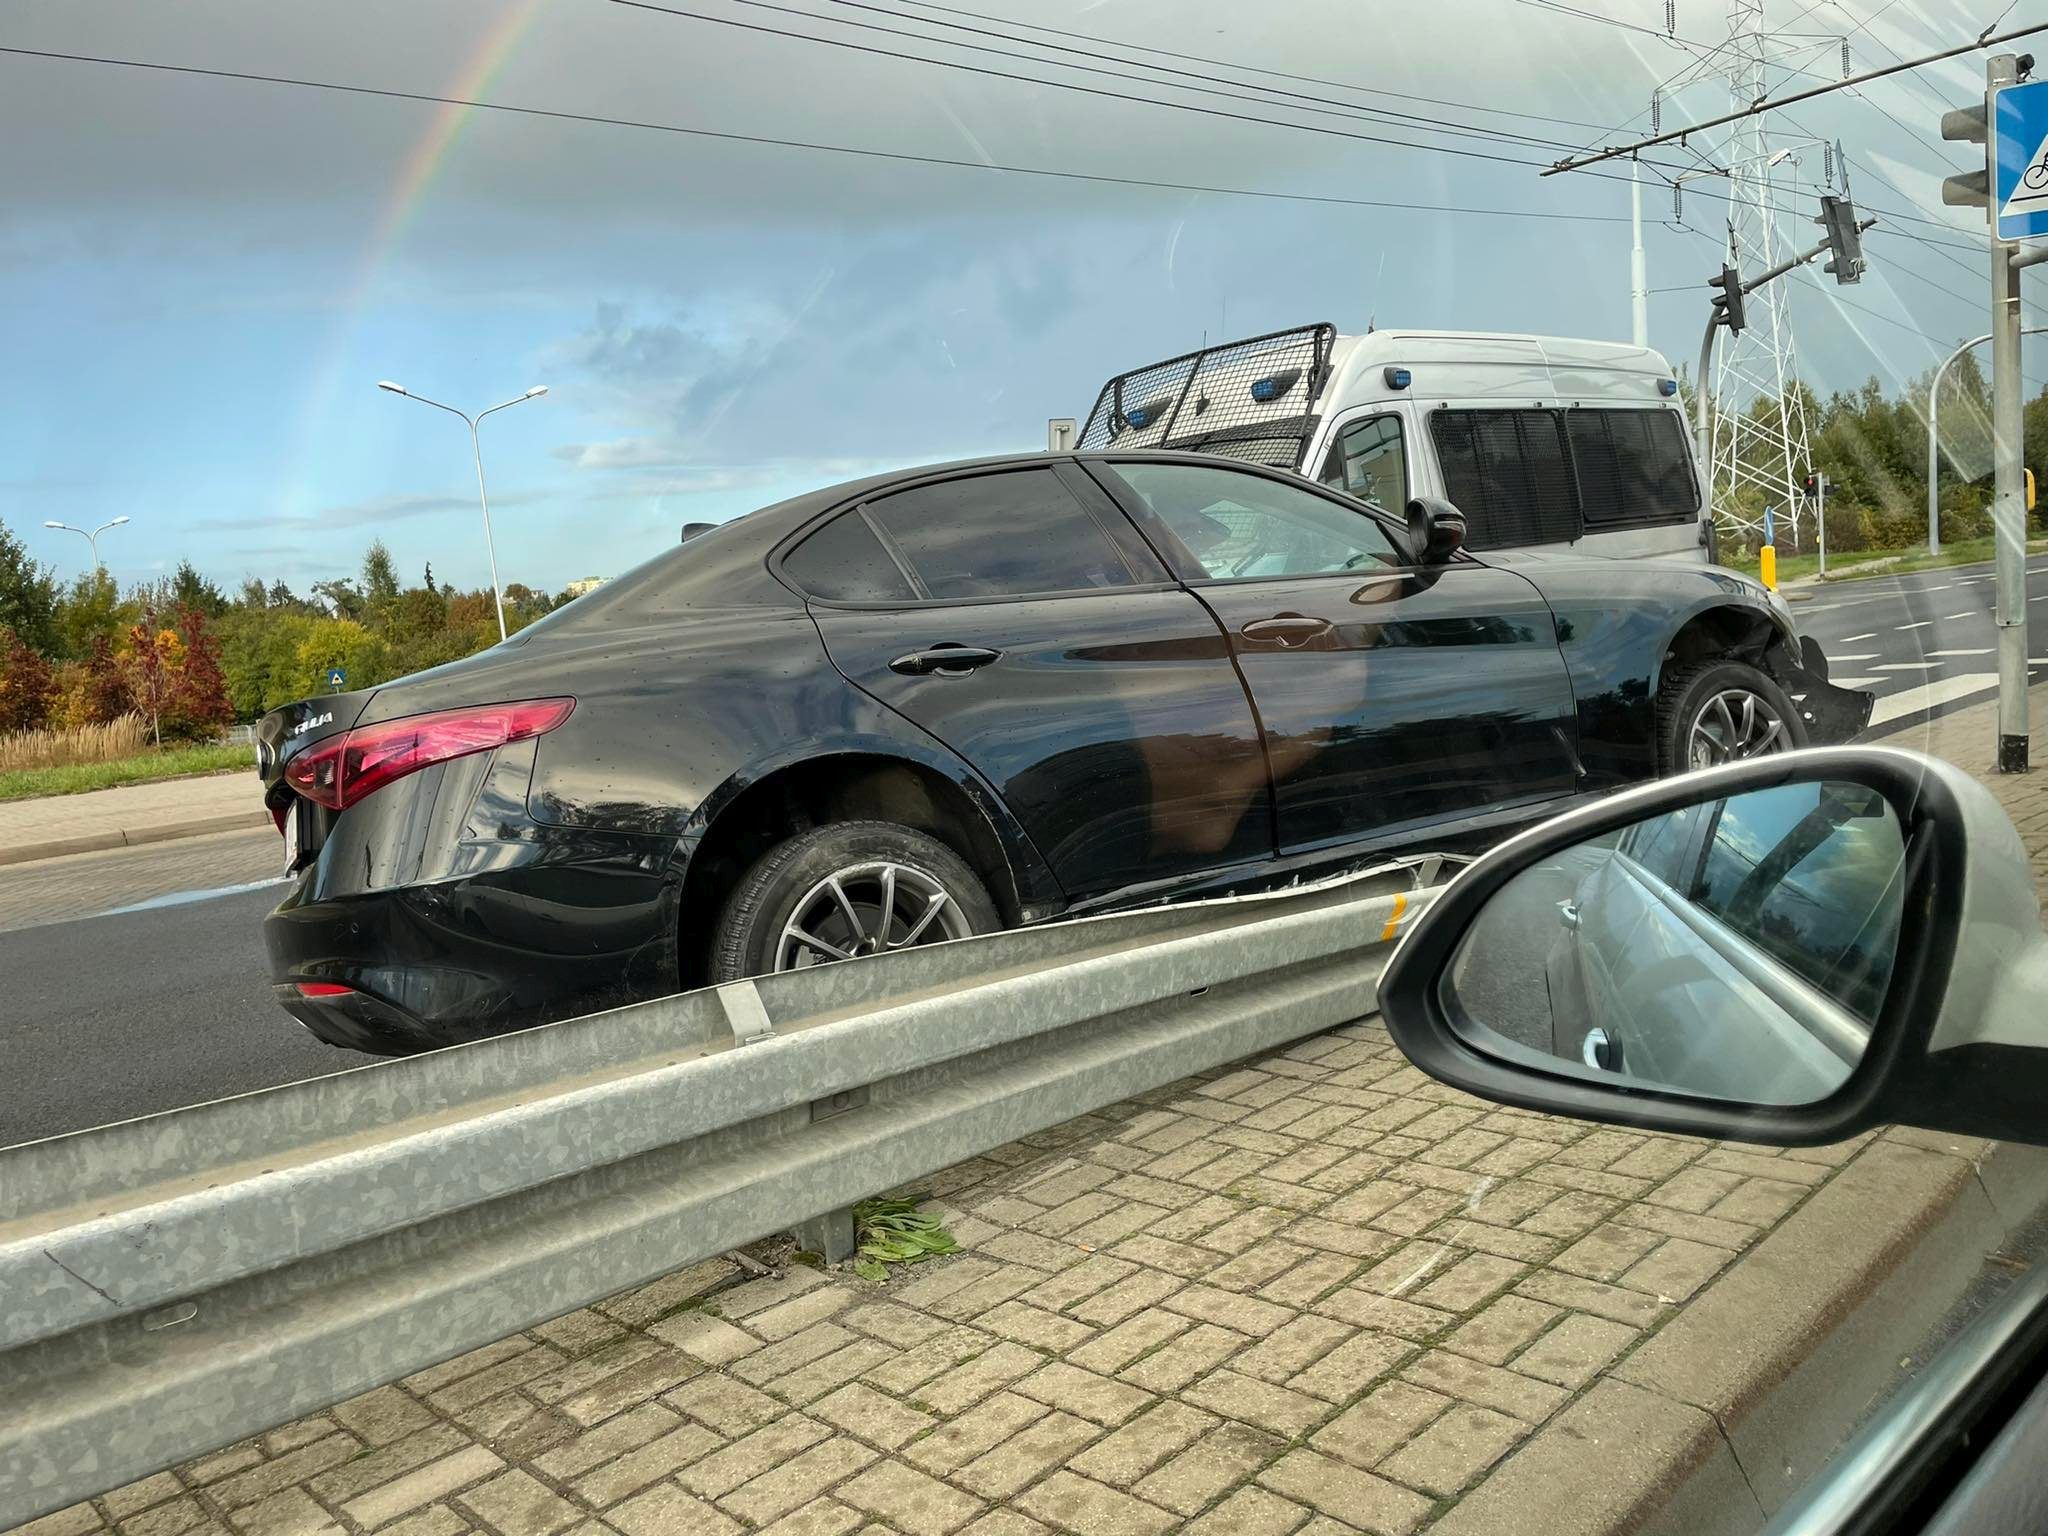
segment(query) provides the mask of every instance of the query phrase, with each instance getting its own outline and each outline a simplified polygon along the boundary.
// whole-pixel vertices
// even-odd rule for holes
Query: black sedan
[[[271,712],[259,727],[259,767],[297,882],[264,926],[278,1001],[323,1040],[378,1052],[421,1050],[704,984],[1088,912],[1281,884],[1403,851],[1469,851],[1582,798],[1677,769],[1851,736],[1867,722],[1871,696],[1835,688],[1773,593],[1718,567],[1462,552],[1462,519],[1442,501],[1417,500],[1405,524],[1290,474],[1193,454],[1107,453],[975,461],[907,471],[812,492],[699,534],[480,655],[369,690],[319,697]]]

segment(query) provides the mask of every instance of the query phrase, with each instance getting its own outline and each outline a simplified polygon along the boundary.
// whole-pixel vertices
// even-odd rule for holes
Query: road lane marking
[[[1938,670],[1938,664],[1930,661],[1909,663],[1888,663],[1880,664],[1872,670],[1883,672],[1924,670]]]
[[[1879,677],[1858,677],[1854,678],[1832,678],[1828,680],[1835,686],[1845,688],[1862,688],[1884,683],[1895,682],[1899,679]]]
[[[1873,709],[1869,724],[1876,725],[1935,708],[1943,704],[1978,693],[1996,690],[1997,679],[1994,673],[1973,673],[1939,680],[1880,699]]]
[[[1909,631],[1922,627],[1927,627],[1936,621],[1918,621],[1895,627],[1897,632]]]
[[[1981,616],[1985,610],[1966,610],[1961,612],[1944,616],[1944,620],[1952,620],[1967,617]]]
[[[1845,644],[1854,643],[1876,637],[1876,632],[1870,632],[1845,638],[1841,643]]]
[[[143,901],[90,914],[94,917],[124,915],[195,903],[237,894],[283,883],[291,877],[279,875],[248,882],[209,889],[175,892],[147,899]]]
[[[1920,590],[1924,592],[1932,592],[1950,589],[1955,583],[1944,583],[1922,588]]]
[[[1881,653],[1859,653],[1857,654],[1843,654],[1835,655],[1828,657],[1831,663],[1875,660]]]
[[[1992,648],[1979,648],[1975,649],[1948,649],[1932,651],[1925,653],[1931,658],[1981,656],[1992,654]]]

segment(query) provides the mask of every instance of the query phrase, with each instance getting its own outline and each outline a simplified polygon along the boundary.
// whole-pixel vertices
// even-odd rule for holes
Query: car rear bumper
[[[540,825],[525,815],[523,790],[532,756],[516,747],[432,767],[380,790],[334,820],[324,844],[262,926],[275,996],[286,1011],[322,1040],[360,1050],[396,1054],[432,1049],[638,1001],[677,989],[680,874],[674,839]],[[311,983],[325,995],[306,996],[298,984]]]

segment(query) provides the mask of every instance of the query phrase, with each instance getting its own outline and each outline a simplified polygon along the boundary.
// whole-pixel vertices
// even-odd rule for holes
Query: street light
[[[111,528],[127,524],[131,519],[124,515],[115,518],[90,531],[57,521],[44,520],[43,526],[49,529],[75,532],[88,539],[95,572],[102,568],[97,552],[96,537]]]
[[[489,414],[546,394],[547,386],[534,386],[519,396],[486,409],[473,417],[456,408],[413,393],[393,381],[383,380],[377,386],[382,390],[447,411],[463,419],[470,431],[477,475],[501,642],[507,635],[503,609],[503,600],[496,562],[478,428],[481,419]]]

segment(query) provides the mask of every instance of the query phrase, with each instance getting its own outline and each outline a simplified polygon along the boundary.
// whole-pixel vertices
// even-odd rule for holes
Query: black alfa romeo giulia
[[[276,709],[259,726],[259,767],[296,882],[264,926],[278,1001],[323,1040],[384,1053],[424,1049],[723,980],[1162,899],[1259,889],[1407,850],[1470,851],[1585,797],[1674,770],[1852,736],[1867,723],[1871,696],[1836,688],[1774,593],[1717,566],[1464,552],[1456,509],[1425,497],[1400,521],[1287,473],[1197,455],[1105,453],[973,461],[896,473],[805,494],[697,535],[478,656],[376,687]]]

